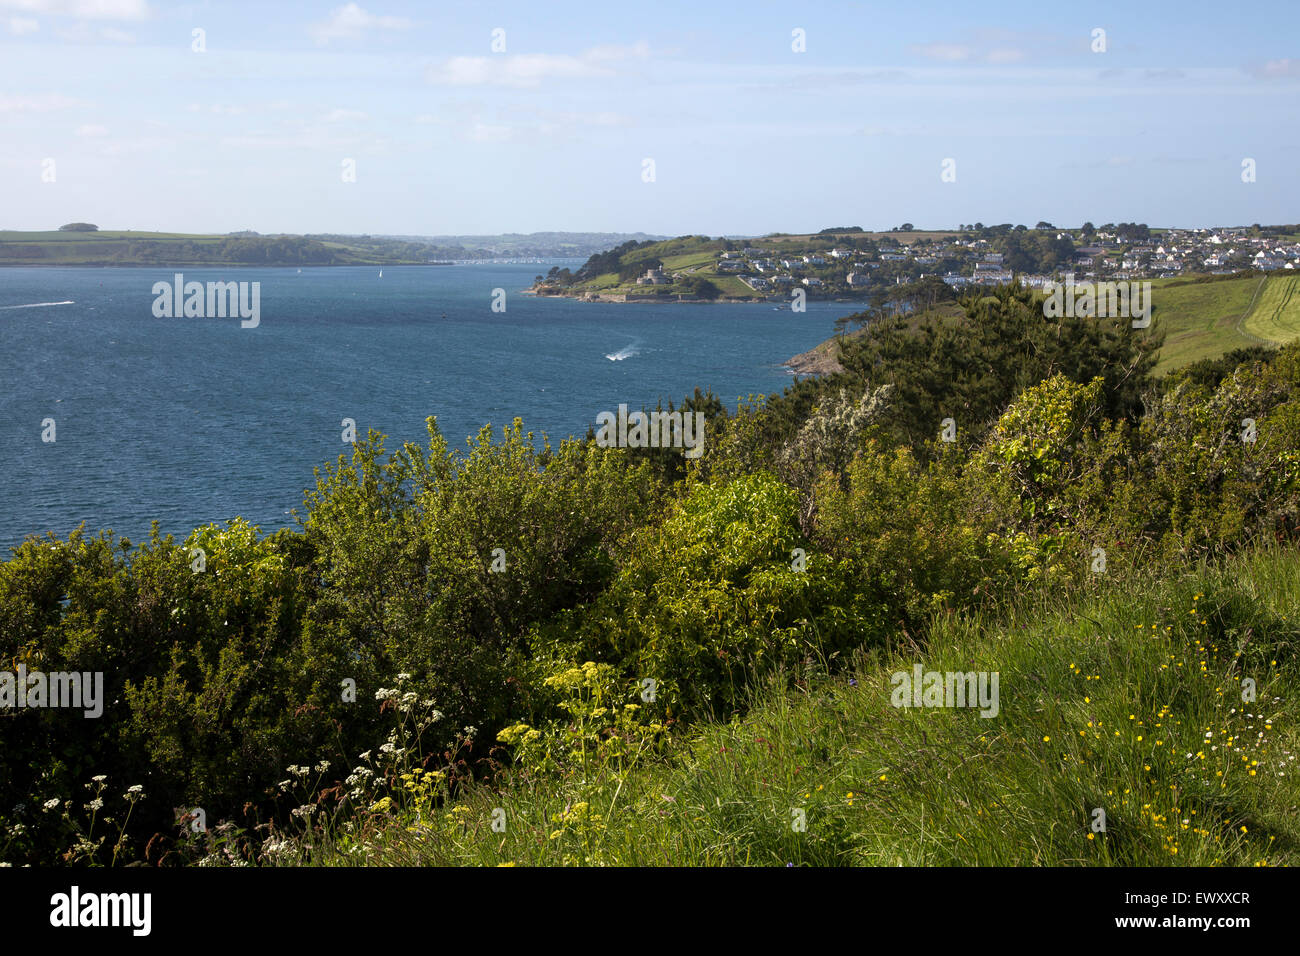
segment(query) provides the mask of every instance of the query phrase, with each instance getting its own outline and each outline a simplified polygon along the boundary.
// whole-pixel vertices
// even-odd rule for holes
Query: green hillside
[[[182,266],[221,265],[343,265],[390,264],[427,261],[355,247],[339,242],[325,243],[302,236],[214,235],[103,230],[94,232],[32,232],[0,231],[0,266],[151,265]]]
[[[788,295],[789,287],[753,288],[734,274],[720,270],[720,255],[726,251],[758,250],[757,257],[777,258],[789,254],[827,253],[850,238],[861,239],[869,235],[860,233],[844,235],[830,233],[811,236],[771,236],[758,238],[732,239],[689,236],[639,244],[627,243],[591,257],[585,265],[571,276],[549,277],[536,288],[539,293],[636,299],[640,298],[689,297],[755,300]],[[806,288],[808,295],[856,297],[860,292],[843,287],[844,263],[829,263],[824,269],[807,270],[828,284],[817,292]],[[655,285],[637,284],[637,279],[656,266],[672,281]],[[712,285],[702,291],[703,281]]]
[[[1246,866],[1300,864],[1300,781],[1287,757],[1299,747],[1294,662],[1266,668],[1259,708],[1242,707],[1236,634],[1248,633],[1261,648],[1285,647],[1300,633],[1300,555],[1262,550],[1218,569],[1205,566],[1137,587],[1120,579],[1091,596],[1060,600],[1041,593],[1007,620],[943,618],[923,654],[860,655],[851,671],[794,688],[779,680],[758,692],[746,718],[703,723],[660,760],[593,758],[589,772],[551,779],[513,773],[495,786],[475,785],[419,821],[418,794],[407,812],[388,816],[390,801],[358,827],[294,842],[283,864],[442,866],[448,865],[813,866]],[[918,660],[927,672],[1001,671],[999,719],[984,719],[974,709],[891,707],[891,674],[910,672]],[[490,830],[494,813],[511,822],[500,835]],[[1097,807],[1105,812],[1106,830],[1092,832]],[[807,829],[791,826],[800,810]]]
[[[553,233],[423,237],[319,234],[315,235],[262,235],[246,232],[221,235],[122,230],[97,230],[87,223],[85,229],[23,232],[0,230],[0,265],[81,265],[112,266],[153,265],[390,265],[501,258],[583,257],[628,239],[646,240],[645,234]]]
[[[1287,272],[1264,276],[1257,275],[1224,278],[1200,277],[1152,280],[1153,320],[1151,332],[1165,335],[1156,371],[1165,372],[1205,359],[1215,359],[1233,350],[1266,344],[1283,344],[1300,336],[1300,277]],[[796,358],[789,363],[802,373],[821,374],[835,368],[828,360],[837,349],[834,337]]]
[[[1244,330],[1246,334],[1277,343],[1285,342],[1300,336],[1300,276],[1293,274],[1273,274],[1268,280],[1244,323]]]
[[[1153,280],[1153,332],[1164,332],[1165,338],[1158,367],[1162,371],[1182,366],[1198,360],[1217,357],[1233,349],[1259,344],[1258,340],[1243,333],[1240,325],[1251,308],[1253,299],[1265,281],[1261,276],[1196,283],[1183,280]]]
[[[1277,273],[1267,276],[1256,275],[1212,281],[1198,281],[1186,279],[1153,280],[1154,329],[1165,333],[1158,370],[1164,371],[1209,358],[1216,358],[1232,350],[1265,344],[1282,344],[1300,336],[1300,278],[1292,274]]]

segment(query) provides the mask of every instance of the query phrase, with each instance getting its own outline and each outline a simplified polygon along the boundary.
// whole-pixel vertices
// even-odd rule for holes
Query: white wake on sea
[[[7,306],[0,306],[0,310],[6,310],[30,308],[56,306],[76,304],[71,300],[56,302],[45,302]]]
[[[621,361],[639,354],[639,350],[637,347],[640,341],[637,341],[614,353],[606,353],[605,357],[611,361]]]

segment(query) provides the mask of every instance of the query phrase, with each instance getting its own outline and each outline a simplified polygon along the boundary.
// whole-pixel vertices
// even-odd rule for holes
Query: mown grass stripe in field
[[[1283,343],[1300,336],[1300,295],[1296,295],[1300,287],[1300,275],[1275,275],[1268,278],[1263,292],[1254,308],[1247,316],[1244,323],[1244,332],[1273,342]]]

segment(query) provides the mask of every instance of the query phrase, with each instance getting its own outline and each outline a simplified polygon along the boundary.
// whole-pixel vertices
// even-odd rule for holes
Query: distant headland
[[[105,230],[92,223],[75,222],[50,231],[0,231],[0,266],[254,266],[445,265],[462,262],[554,260],[560,258],[582,259],[629,241],[653,241],[656,237],[643,233],[548,232],[473,236],[436,235],[430,236],[307,234],[263,234],[247,231],[219,234],[200,234],[126,230]]]

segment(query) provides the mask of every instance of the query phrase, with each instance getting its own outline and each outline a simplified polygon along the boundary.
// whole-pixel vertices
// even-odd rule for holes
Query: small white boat
[[[381,278],[383,277],[383,271],[381,268],[379,271],[378,277]]]

